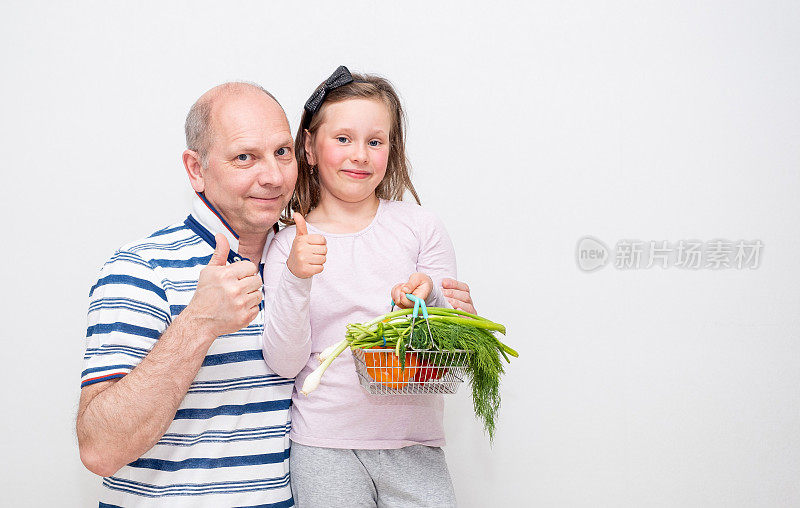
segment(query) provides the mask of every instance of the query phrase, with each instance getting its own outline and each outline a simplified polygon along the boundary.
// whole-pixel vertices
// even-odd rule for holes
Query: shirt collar
[[[213,238],[215,234],[220,233],[224,235],[229,243],[230,249],[234,254],[238,255],[239,243],[239,236],[204,195],[200,193],[196,193],[192,203],[192,211],[191,215],[199,225],[206,229],[210,233],[209,237]],[[264,247],[260,261],[260,263],[264,263],[266,259],[266,254],[269,246],[276,233],[277,227],[277,222],[269,231]]]

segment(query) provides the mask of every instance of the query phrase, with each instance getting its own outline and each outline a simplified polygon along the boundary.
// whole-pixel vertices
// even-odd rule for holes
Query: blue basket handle
[[[433,335],[430,326],[429,317],[426,304],[424,299],[418,297],[412,294],[406,294],[407,298],[415,303],[414,309],[412,315],[412,336],[413,334],[413,327],[414,321],[418,315],[419,310],[421,309],[422,315],[426,322],[428,328],[430,345],[431,348],[435,347],[435,343],[433,339]]]
[[[413,337],[413,329],[414,323],[421,309],[423,319],[425,319],[430,336],[430,342],[432,346],[435,346],[433,339],[432,333],[430,329],[430,325],[428,320],[429,316],[427,309],[427,306],[424,300],[412,294],[406,294],[405,296],[414,303],[412,314],[411,334],[409,337],[409,346]],[[393,311],[396,304],[392,298],[391,303],[391,310]],[[383,345],[386,345],[385,335],[383,338]]]
[[[421,305],[423,308],[423,316],[427,315],[427,311],[424,303],[421,299],[416,296],[412,294],[406,294],[406,296],[410,301],[414,302],[414,305],[412,315],[412,320],[418,317],[419,312]]]

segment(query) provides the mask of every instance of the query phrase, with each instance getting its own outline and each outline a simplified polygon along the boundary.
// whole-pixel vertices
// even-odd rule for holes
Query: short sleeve
[[[172,320],[166,293],[156,270],[136,253],[120,250],[115,253],[102,269],[97,283],[90,289],[84,367],[81,377],[81,387],[104,381],[120,378],[127,374],[145,357]]]

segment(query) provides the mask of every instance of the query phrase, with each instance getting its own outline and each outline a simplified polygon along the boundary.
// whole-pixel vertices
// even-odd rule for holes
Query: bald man
[[[184,166],[196,195],[189,217],[119,249],[103,267],[97,283],[91,288],[85,359],[76,429],[81,459],[88,469],[103,477],[100,507],[141,506],[231,506],[288,507],[294,505],[289,485],[289,407],[294,380],[282,378],[270,371],[263,359],[260,341],[264,319],[261,298],[263,263],[279,217],[293,193],[297,170],[290,128],[285,113],[271,94],[255,84],[227,83],[209,90],[193,105],[186,119],[187,150],[183,154]],[[473,311],[467,285],[447,280],[445,292],[455,306]]]

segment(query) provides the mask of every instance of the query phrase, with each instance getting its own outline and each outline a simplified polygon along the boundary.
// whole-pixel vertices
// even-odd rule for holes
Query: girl
[[[299,393],[306,376],[319,365],[316,354],[344,338],[346,323],[367,321],[388,311],[389,297],[405,308],[413,305],[404,295],[409,292],[425,300],[428,306],[449,306],[440,286],[443,278],[457,276],[453,247],[441,222],[422,208],[410,179],[404,144],[404,115],[397,95],[389,82],[379,77],[350,73],[342,66],[318,88],[306,104],[295,141],[298,169],[296,192],[283,217],[288,224],[291,211],[296,225],[285,228],[273,240],[266,259],[264,286],[268,312],[263,341],[264,358],[274,372],[285,377],[297,377],[293,395],[290,466],[293,495],[299,507],[455,506],[455,498],[443,451],[443,396],[372,396],[360,387],[351,355],[346,351],[331,364],[318,388],[309,397]],[[418,204],[401,201],[407,190]]]

